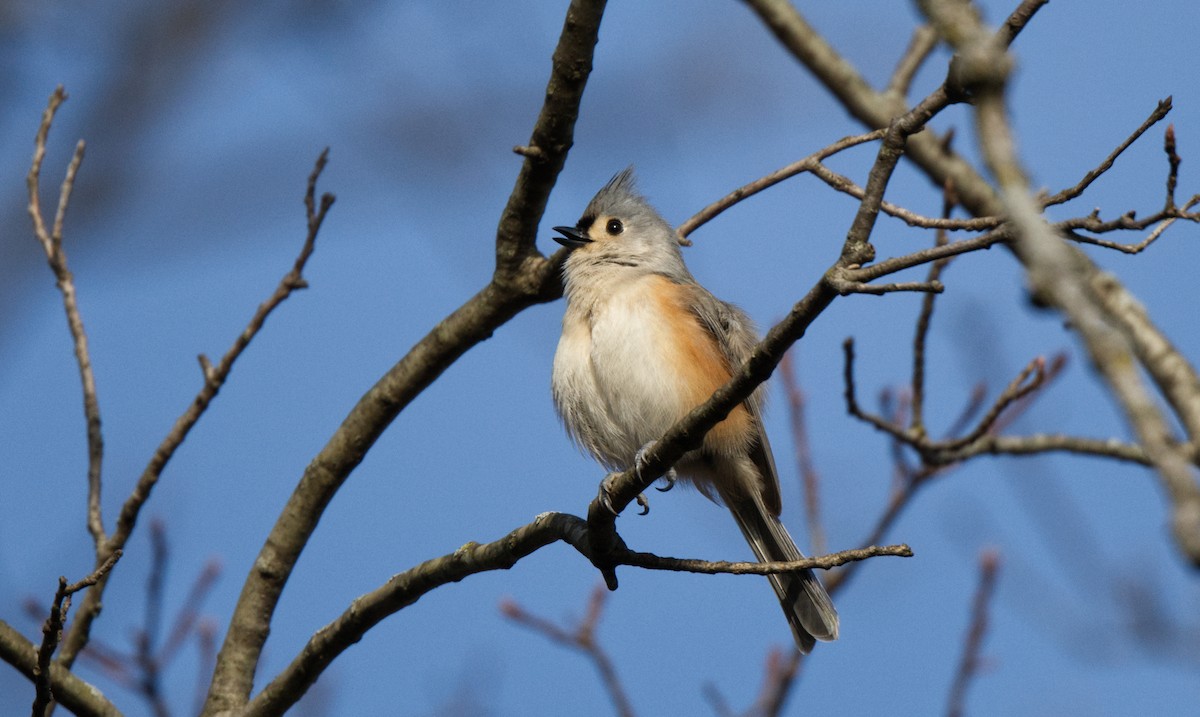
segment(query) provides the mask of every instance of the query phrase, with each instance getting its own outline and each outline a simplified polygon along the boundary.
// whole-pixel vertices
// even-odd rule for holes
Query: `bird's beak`
[[[569,248],[578,248],[593,241],[582,231],[575,227],[565,226],[557,226],[552,229],[564,236],[560,237],[553,237],[553,239],[562,245]]]

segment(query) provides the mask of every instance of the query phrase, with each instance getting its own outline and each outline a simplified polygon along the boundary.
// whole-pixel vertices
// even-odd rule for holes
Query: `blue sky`
[[[332,147],[321,188],[339,195],[306,273],[310,284],[274,314],[166,472],[144,515],[165,520],[172,546],[167,605],[178,605],[206,561],[219,559],[224,573],[202,610],[222,631],[247,569],[301,471],[364,390],[437,322],[489,280],[495,226],[520,164],[509,148],[526,141],[540,105],[566,2],[264,4],[252,9],[203,2],[192,16],[130,0],[117,12],[82,3],[18,4],[7,19],[0,161],[6,230],[0,238],[0,457],[0,617],[32,636],[39,627],[20,607],[28,597],[48,604],[58,575],[80,578],[92,564],[84,517],[86,455],[78,383],[59,299],[24,214],[24,180],[37,119],[56,83],[71,94],[52,133],[44,183],[56,182],[78,137],[90,143],[65,235],[96,368],[106,441],[104,509],[109,523],[153,450],[200,385],[196,354],[220,355],[292,262],[304,236],[303,183],[322,147]],[[843,637],[808,660],[788,714],[926,714],[942,712],[965,633],[980,549],[996,548],[1003,560],[982,674],[970,688],[970,714],[1190,714],[1200,698],[1197,580],[1168,541],[1162,493],[1148,471],[1091,459],[982,459],[927,487],[887,537],[913,546],[917,558],[873,560],[838,597]],[[393,574],[471,541],[491,541],[548,509],[582,514],[604,472],[569,443],[550,406],[549,372],[563,306],[532,307],[462,358],[398,418],[330,506],[281,601],[259,676],[274,676],[315,630]],[[539,247],[551,252],[550,225],[573,223],[592,194],[613,172],[635,163],[643,191],[673,224],[732,189],[859,129],[739,2],[610,2],[572,151],[539,231]],[[505,597],[554,620],[580,615],[599,576],[578,554],[558,544],[498,572],[439,589],[370,632],[320,679],[310,714],[612,714],[586,661],[504,620],[497,606]],[[1183,0],[1158,3],[1049,3],[1019,39],[1012,105],[1021,154],[1039,187],[1073,185],[1170,94],[1183,163],[1180,197],[1197,192],[1192,166],[1200,155],[1200,95],[1193,77],[1200,16]],[[790,639],[769,589],[757,579],[623,571],[599,630],[640,714],[711,714],[702,687],[711,681],[736,708],[754,699],[768,649]],[[962,258],[948,269],[930,340],[930,424],[946,428],[978,380],[994,394],[1033,356],[1069,352],[1067,373],[1009,431],[1059,430],[1100,437],[1127,435],[1058,317],[1030,310],[1012,257],[1000,250]],[[886,441],[846,416],[841,401],[841,340],[856,337],[860,396],[906,381],[917,296],[840,299],[813,327],[797,351],[831,549],[856,547],[874,524],[892,479]],[[742,305],[764,326],[782,316],[836,256],[856,204],[810,179],[795,179],[746,202],[699,230],[685,256],[696,276],[718,296]],[[1200,356],[1192,303],[1197,227],[1178,226],[1140,257],[1089,252],[1125,280],[1187,356]],[[732,560],[749,556],[729,516],[691,490],[654,495],[651,515],[617,523],[631,547],[668,555]],[[814,24],[878,86],[904,48],[916,15],[904,2],[798,3]],[[1158,209],[1165,175],[1160,128],[1152,129],[1082,201],[1057,209],[1056,216]],[[142,616],[149,549],[144,523],[112,580],[96,638],[124,649]],[[785,487],[785,522],[805,535],[783,395],[776,380],[768,423]],[[924,178],[901,166],[887,198],[927,215],[941,202]],[[928,244],[930,235],[884,219],[874,235],[881,258]],[[166,676],[178,715],[190,709],[196,673],[190,648]],[[0,669],[0,713],[24,713],[33,693],[27,681]],[[79,670],[133,715],[147,713],[136,699],[87,665]],[[967,111],[956,107],[934,123],[959,128],[958,147],[974,155]],[[875,150],[864,147],[832,163],[861,182]],[[940,81],[948,55],[941,51],[917,78],[918,97]],[[987,2],[988,20],[1001,21],[1010,6]]]

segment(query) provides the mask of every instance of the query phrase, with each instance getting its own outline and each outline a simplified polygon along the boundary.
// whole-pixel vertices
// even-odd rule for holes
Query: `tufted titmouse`
[[[575,227],[555,227],[557,241],[572,250],[563,265],[567,306],[553,367],[552,390],[556,407],[572,437],[610,470],[624,470],[637,463],[642,451],[730,379],[733,370],[747,359],[757,340],[751,320],[739,308],[718,299],[697,283],[684,264],[674,231],[635,189],[631,167],[616,175],[594,196]],[[708,433],[701,447],[685,455],[674,468],[709,498],[727,505],[756,556],[762,561],[790,561],[803,557],[779,519],[781,504],[778,477],[760,416],[761,388]],[[839,619],[828,595],[813,571],[769,576],[790,625],[798,648],[808,653],[816,640],[836,640]]]

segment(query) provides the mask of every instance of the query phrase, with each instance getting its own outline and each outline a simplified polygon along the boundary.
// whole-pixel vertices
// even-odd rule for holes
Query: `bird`
[[[758,339],[753,323],[743,310],[717,298],[697,282],[684,263],[676,232],[638,191],[632,166],[614,175],[591,200],[575,226],[555,226],[555,240],[569,250],[562,266],[566,307],[552,369],[552,396],[557,411],[572,440],[612,472],[640,468],[641,457],[668,429],[725,384],[750,355]],[[782,508],[778,475],[762,419],[762,386],[709,431],[700,447],[684,455],[672,468],[682,481],[694,486],[707,498],[728,507],[758,561],[795,561],[804,557],[779,519]],[[840,619],[828,594],[813,570],[768,575],[801,653],[809,653],[817,641],[837,640]]]

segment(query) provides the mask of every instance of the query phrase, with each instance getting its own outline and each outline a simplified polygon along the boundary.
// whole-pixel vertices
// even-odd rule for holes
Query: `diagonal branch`
[[[885,93],[875,91],[851,63],[837,52],[819,32],[806,20],[789,0],[746,0],[747,4],[782,45],[815,76],[849,113],[870,129],[884,128],[905,109],[902,101]],[[906,154],[940,188],[949,180],[953,182],[961,204],[977,217],[994,216],[1002,210],[989,183],[958,153],[946,150],[940,138],[930,131],[911,136],[907,144]],[[1046,0],[1025,0],[1014,11],[998,39],[1004,45],[1010,44]],[[945,84],[922,101],[928,105],[933,116],[953,102]]]
[[[622,546],[615,527],[615,517],[686,453],[700,446],[706,433],[752,393],[755,388],[768,379],[791,345],[802,337],[811,323],[841,294],[862,291],[864,287],[854,273],[860,265],[873,260],[875,251],[870,239],[888,181],[903,152],[907,139],[925,123],[933,106],[929,103],[922,103],[889,125],[868,178],[865,195],[847,233],[840,256],[786,317],[771,328],[728,382],[676,424],[643,455],[640,467],[610,476],[605,483],[605,501],[593,500],[588,509],[589,538],[593,560],[600,569],[610,589],[616,589],[617,582],[611,555]],[[905,289],[940,290],[939,285],[882,287],[884,291]]]
[[[605,0],[572,0],[554,56],[544,104],[531,136],[534,149],[526,148],[521,172],[499,223],[496,239],[497,267],[492,282],[436,326],[401,359],[359,401],[304,472],[261,549],[253,569],[247,575],[221,649],[203,715],[224,714],[248,702],[253,679],[281,592],[327,505],[379,436],[404,408],[458,358],[523,309],[561,296],[560,260],[543,258],[534,248],[534,230],[572,142],[573,127],[591,66]]]
[[[1108,155],[1100,165],[1086,173],[1084,177],[1076,184],[1042,200],[1042,206],[1047,207],[1067,202],[1079,196],[1098,178],[1110,169],[1121,154],[1155,124],[1165,118],[1172,108],[1172,98],[1168,97],[1159,102],[1148,118]]]
[[[578,547],[586,545],[586,525],[578,518],[566,514],[546,513],[498,540],[486,544],[468,543],[451,554],[425,562],[393,577],[382,586],[356,599],[341,616],[315,633],[301,651],[283,671],[266,685],[240,713],[241,717],[265,717],[282,714],[301,697],[332,661],[346,649],[360,640],[367,631],[387,617],[408,606],[433,589],[480,572],[510,568],[522,558],[547,545],[562,540]]]
[[[677,229],[681,244],[688,245],[692,243],[686,238],[701,226],[710,221],[730,207],[787,179],[806,172],[815,172],[823,166],[821,162],[831,156],[846,149],[868,142],[883,139],[884,130],[876,130],[863,134],[846,137],[735,190],[705,207],[683,223]]]
[[[907,95],[916,74],[935,49],[938,42],[937,34],[930,27],[922,25],[915,29],[905,52],[896,66],[885,90],[885,94],[890,95],[894,101],[903,102]]]
[[[981,127],[991,132],[999,126],[1000,141],[990,141],[988,164],[1006,191],[1003,202],[989,183],[958,154],[944,150],[932,135],[916,135],[908,142],[907,155],[939,186],[952,181],[962,206],[976,216],[1006,215],[1017,225],[1016,238],[1010,243],[1035,287],[1044,283],[1049,294],[1041,299],[1067,313],[1102,374],[1116,370],[1103,362],[1118,357],[1121,341],[1103,343],[1108,312],[1072,298],[1086,296],[1077,277],[1094,277],[1099,271],[1092,262],[1045,230],[1039,207],[1029,195],[1022,171],[1012,158],[1012,146],[999,97],[1010,61],[1003,51],[1042,3],[1025,1],[1017,9],[1009,26],[997,35],[989,34],[976,17],[965,18],[966,31],[954,30],[955,20],[934,23],[959,51],[946,82],[924,100],[939,109],[967,98],[966,88],[984,94],[977,114]],[[787,0],[746,0],[784,46],[813,73],[852,115],[871,128],[886,126],[896,114],[893,100],[871,89],[859,73],[825,41]],[[1131,422],[1173,499],[1175,534],[1186,555],[1200,564],[1200,495],[1183,456],[1168,443],[1169,427],[1139,384],[1134,358],[1126,351],[1126,371],[1120,376],[1110,373],[1104,377]],[[1122,303],[1137,304],[1131,295],[1114,280],[1112,296]],[[964,8],[927,2],[922,4],[931,15]],[[1046,250],[1053,258],[1045,263],[1039,250]],[[1057,289],[1050,284],[1063,276]],[[1136,329],[1150,331],[1152,327],[1140,326]],[[1073,296],[1054,296],[1062,291]]]

